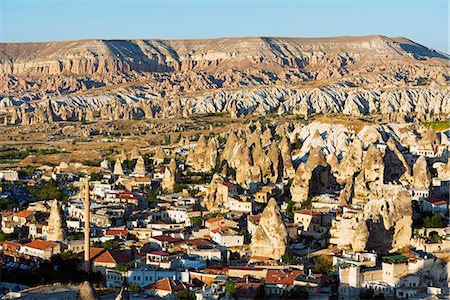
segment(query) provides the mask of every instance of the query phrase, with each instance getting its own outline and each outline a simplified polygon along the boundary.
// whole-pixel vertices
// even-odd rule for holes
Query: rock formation
[[[216,173],[213,176],[210,184],[208,188],[204,199],[204,203],[206,207],[209,211],[219,211],[224,208],[224,205],[227,200],[228,196],[222,192],[224,190],[219,188],[225,181],[225,180],[221,175]]]
[[[163,179],[161,185],[162,189],[167,191],[169,192],[173,192],[175,184],[176,184],[178,179],[176,162],[173,158],[165,169]]]
[[[142,156],[140,155],[139,155],[136,162],[135,168],[133,174],[136,176],[145,176],[146,172],[146,168],[144,160]]]
[[[120,159],[117,159],[114,166],[113,174],[116,175],[124,175],[124,173]]]
[[[366,202],[370,198],[373,196],[376,197],[381,196],[378,189],[384,185],[383,179],[384,177],[384,165],[383,156],[380,150],[375,146],[371,145],[367,151],[362,164],[360,173],[358,175],[355,180],[354,191],[355,198],[362,202]]]
[[[278,261],[286,252],[288,234],[285,226],[282,220],[279,208],[274,198],[271,198],[261,215],[261,218],[259,224],[251,240],[250,249],[252,257],[262,257],[271,258]]]
[[[202,135],[199,139],[196,145],[189,153],[187,159],[187,163],[190,167],[192,169],[197,172],[209,172],[216,167],[216,165],[218,158],[218,153],[219,143],[217,139],[213,137],[208,140]]]
[[[426,189],[430,187],[431,181],[431,175],[428,168],[426,158],[423,156],[419,156],[413,167],[413,187],[415,188],[422,189]]]
[[[325,158],[320,148],[315,148],[310,151],[307,162],[304,164],[300,164],[297,169],[290,189],[293,201],[299,202],[303,202],[314,194],[325,192],[329,186],[333,184],[333,178],[330,167],[327,163]]]
[[[51,206],[50,214],[48,222],[47,236],[47,240],[59,242],[64,240],[65,234],[65,228],[66,228],[62,213],[60,204],[57,200],[53,200]]]

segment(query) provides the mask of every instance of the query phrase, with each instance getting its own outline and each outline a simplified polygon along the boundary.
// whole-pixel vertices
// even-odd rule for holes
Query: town
[[[225,130],[189,135],[180,132],[176,138],[148,147],[116,148],[101,152],[102,160],[11,167],[0,171],[0,206],[1,210],[0,247],[0,295],[5,299],[77,299],[78,295],[84,299],[232,299],[286,298],[292,299],[443,299],[449,296],[450,278],[450,222],[449,218],[450,150],[450,131],[417,123],[391,123],[380,125],[366,123],[358,129],[343,124],[314,121],[307,122],[292,120],[280,123],[253,120]],[[2,147],[0,157],[5,160],[15,156],[20,150]],[[36,155],[63,150],[50,149],[28,151],[27,155]]]

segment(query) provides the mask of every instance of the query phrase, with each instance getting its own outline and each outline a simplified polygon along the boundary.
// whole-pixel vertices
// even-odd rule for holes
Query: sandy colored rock
[[[269,201],[265,209],[263,210],[259,224],[251,240],[250,249],[252,257],[264,257],[271,258],[278,261],[286,252],[288,234],[285,226],[282,220],[280,211],[275,199],[271,198]]]
[[[123,172],[122,164],[119,158],[118,158],[115,163],[113,173],[115,175],[124,175],[124,170]]]
[[[136,176],[145,176],[146,174],[146,169],[145,162],[142,156],[139,155],[137,159],[133,174]]]
[[[166,166],[163,178],[161,185],[162,189],[169,192],[173,192],[175,184],[176,184],[178,179],[176,162],[173,158],[168,165],[169,166]]]
[[[420,156],[415,163],[413,167],[413,187],[415,188],[422,189],[426,189],[430,187],[431,181],[431,175],[429,170],[428,167],[426,159],[424,156]]]
[[[53,200],[51,205],[50,214],[48,222],[47,236],[47,240],[52,241],[59,242],[64,240],[65,236],[65,228],[66,228],[61,207],[58,201],[57,200]]]

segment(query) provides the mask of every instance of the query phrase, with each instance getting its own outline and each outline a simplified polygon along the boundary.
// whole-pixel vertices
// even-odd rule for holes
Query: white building
[[[17,171],[11,170],[0,170],[0,180],[11,181],[17,181],[19,180],[19,176]]]
[[[244,237],[243,235],[239,235],[234,231],[230,229],[227,227],[220,227],[213,230],[211,230],[211,236],[212,240],[216,242],[218,244],[225,247],[231,247],[242,246],[244,243]]]

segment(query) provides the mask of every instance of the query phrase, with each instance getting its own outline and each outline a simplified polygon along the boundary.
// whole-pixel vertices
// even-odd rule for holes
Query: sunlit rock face
[[[174,159],[173,158],[165,169],[163,179],[161,185],[162,189],[168,192],[173,192],[175,185],[177,182],[177,168],[176,163]]]
[[[287,238],[288,236],[286,228],[282,220],[280,211],[275,199],[271,198],[269,201],[261,216],[260,222],[254,234],[250,245],[251,255],[254,257],[262,257],[271,258],[277,260],[281,258],[285,254],[287,245]]]
[[[58,201],[57,200],[53,200],[51,205],[50,214],[48,222],[47,236],[47,240],[52,241],[57,241],[55,242],[63,241],[65,237],[65,228],[66,228],[61,207]]]

